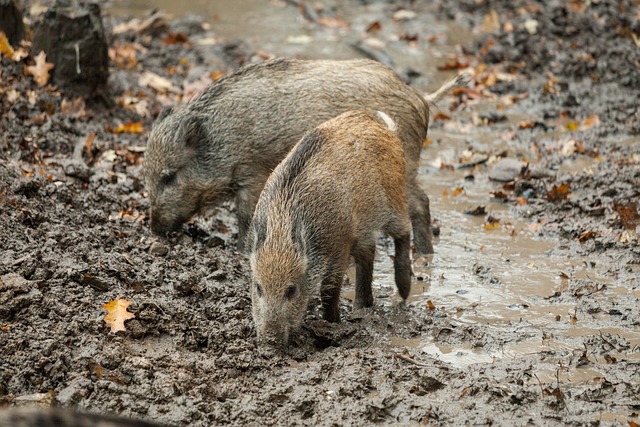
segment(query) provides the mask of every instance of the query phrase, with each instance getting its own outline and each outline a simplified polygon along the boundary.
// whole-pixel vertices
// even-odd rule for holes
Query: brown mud
[[[322,10],[274,2],[259,7],[281,18],[281,33],[256,36],[260,16],[235,26],[212,10],[203,19],[188,15],[109,36],[110,47],[134,43],[135,64],[118,55],[110,61],[109,94],[86,103],[84,110],[63,109],[64,96],[51,86],[40,88],[24,71],[25,62],[0,59],[0,406],[52,405],[181,425],[547,425],[637,425],[640,408],[640,252],[637,209],[640,192],[640,31],[638,2],[479,1],[454,2],[327,2]],[[426,92],[466,63],[476,71],[473,87],[443,101],[430,129],[420,179],[430,196],[440,235],[433,258],[415,261],[414,291],[407,304],[399,304],[390,279],[389,241],[379,242],[375,309],[352,312],[352,287],[344,289],[341,325],[326,325],[317,309],[309,314],[302,334],[288,356],[263,355],[256,346],[248,296],[249,270],[246,258],[235,251],[233,206],[224,206],[192,221],[172,242],[159,241],[148,229],[148,203],[143,185],[144,133],[115,132],[120,125],[141,121],[146,132],[163,105],[175,103],[184,89],[195,91],[212,71],[223,72],[273,54],[318,58],[372,55],[389,62],[409,83]],[[116,297],[132,300],[126,332],[110,333],[101,306]],[[112,15],[104,17],[107,34],[129,19],[114,1]],[[170,80],[170,89],[140,83],[140,74],[149,70]],[[526,170],[509,172],[500,158],[522,159]],[[253,35],[224,37],[242,24]],[[185,34],[187,42],[164,41],[169,34]],[[489,173],[512,179],[508,184],[490,180]]]

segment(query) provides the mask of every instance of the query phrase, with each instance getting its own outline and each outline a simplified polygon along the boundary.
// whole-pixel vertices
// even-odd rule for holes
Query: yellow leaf
[[[42,51],[34,58],[35,62],[35,65],[26,67],[27,73],[32,75],[37,83],[41,86],[45,86],[50,78],[49,72],[55,65],[46,62],[46,55],[44,51]]]
[[[116,133],[133,133],[140,134],[144,132],[144,130],[142,126],[143,122],[139,121],[140,122],[130,122],[119,126],[113,131]]]
[[[120,299],[115,299],[106,304],[102,307],[109,312],[104,318],[104,320],[111,328],[111,332],[115,333],[119,331],[125,331],[124,322],[129,319],[135,318],[134,314],[127,311],[127,309],[131,303],[131,301]]]
[[[7,37],[5,33],[0,31],[0,53],[8,57],[12,57],[14,50],[9,42]]]

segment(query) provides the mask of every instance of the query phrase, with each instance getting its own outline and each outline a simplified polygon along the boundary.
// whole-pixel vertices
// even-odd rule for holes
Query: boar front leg
[[[340,322],[340,312],[339,305],[340,295],[343,278],[343,274],[336,274],[334,273],[325,278],[322,282],[321,287],[321,298],[323,310],[323,316],[325,320],[332,323],[336,323]]]

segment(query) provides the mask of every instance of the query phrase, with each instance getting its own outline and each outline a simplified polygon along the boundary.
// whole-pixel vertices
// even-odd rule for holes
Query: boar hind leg
[[[323,316],[325,320],[332,323],[336,323],[340,322],[340,313],[339,304],[341,287],[343,278],[341,274],[340,275],[334,274],[323,280],[321,290],[321,296],[323,311]]]
[[[409,295],[411,287],[411,272],[410,249],[410,235],[407,234],[399,238],[394,238],[395,252],[394,266],[395,276],[395,280],[398,291],[401,297],[406,300]]]
[[[431,219],[428,197],[424,191],[418,187],[417,183],[413,181],[408,190],[409,205],[411,221],[414,235],[414,246],[418,254],[430,254],[434,253],[432,240]]]
[[[356,283],[354,309],[364,308],[373,306],[372,282],[373,274],[373,266],[375,255],[375,243],[374,243],[358,249],[353,253],[356,265]]]

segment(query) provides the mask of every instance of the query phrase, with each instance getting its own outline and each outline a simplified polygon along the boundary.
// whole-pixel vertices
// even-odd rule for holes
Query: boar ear
[[[199,150],[205,145],[206,137],[206,128],[203,117],[197,116],[193,116],[186,120],[183,126],[183,137],[186,146],[195,150]]]

